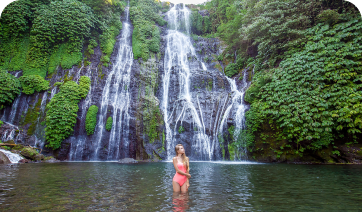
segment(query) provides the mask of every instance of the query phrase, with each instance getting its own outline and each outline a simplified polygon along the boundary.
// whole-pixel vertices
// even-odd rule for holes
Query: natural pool
[[[55,164],[45,163],[0,165],[0,211],[7,211],[362,211],[362,166],[354,165],[303,165],[281,164],[227,163],[209,162],[190,162],[190,171],[191,175],[189,192],[182,195],[173,194],[171,182],[175,171],[171,162],[130,164],[120,164],[113,162],[64,162]]]

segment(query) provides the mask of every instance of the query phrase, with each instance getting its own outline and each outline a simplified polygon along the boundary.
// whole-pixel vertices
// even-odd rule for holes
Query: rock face
[[[0,164],[7,164],[11,163],[7,156],[2,152],[0,150]]]
[[[123,28],[118,37],[110,61],[109,66],[105,67],[101,61],[102,53],[99,46],[94,49],[94,53],[88,60],[91,64],[75,66],[71,69],[63,70],[60,66],[54,74],[49,75],[45,78],[51,82],[49,91],[37,93],[30,95],[21,94],[14,102],[12,106],[0,111],[0,119],[6,122],[0,129],[6,140],[14,140],[16,144],[30,145],[42,149],[43,156],[35,156],[22,152],[21,154],[30,159],[38,160],[45,156],[53,155],[59,160],[81,161],[86,160],[118,160],[124,158],[133,158],[139,160],[166,160],[174,155],[174,146],[178,143],[183,144],[189,157],[200,160],[219,159],[228,154],[227,128],[235,123],[234,119],[236,106],[232,106],[234,93],[229,80],[223,73],[223,64],[215,59],[224,50],[218,39],[198,37],[195,41],[181,32],[177,32],[187,41],[188,52],[180,51],[186,43],[176,44],[177,40],[170,41],[172,34],[166,27],[160,27],[161,35],[160,52],[156,54],[151,53],[147,61],[133,59],[132,48],[132,33],[133,27],[125,15],[122,19]],[[80,76],[88,76],[91,80],[91,88],[86,98],[80,101],[78,115],[73,134],[62,142],[61,148],[54,151],[45,147],[45,125],[46,105],[59,90],[54,84],[59,81],[72,80],[78,83]],[[85,129],[85,119],[88,108],[92,105],[98,106],[97,123],[94,135],[87,135]],[[104,128],[109,117],[113,117],[113,127],[109,132]],[[243,85],[240,80],[236,80],[236,86],[239,90]],[[225,142],[221,144],[219,140],[220,130]],[[13,73],[17,78],[22,75],[22,71]],[[187,10],[178,5],[175,9],[182,11]],[[165,14],[168,21],[171,16]]]

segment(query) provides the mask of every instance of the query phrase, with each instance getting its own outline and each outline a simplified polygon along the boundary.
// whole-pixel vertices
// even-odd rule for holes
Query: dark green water
[[[280,164],[227,164],[204,162],[190,162],[190,168],[191,177],[189,192],[183,195],[173,194],[171,181],[175,173],[172,163],[121,164],[110,162],[68,162],[50,164],[45,163],[31,164],[17,164],[10,166],[0,165],[0,211],[7,211],[362,211],[362,166],[350,165],[302,165]]]

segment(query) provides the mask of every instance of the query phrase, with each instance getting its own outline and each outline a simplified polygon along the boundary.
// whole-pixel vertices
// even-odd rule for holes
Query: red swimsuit
[[[181,186],[187,181],[187,177],[184,175],[182,175],[176,172],[176,173],[173,178],[173,181],[176,181]],[[186,173],[186,168],[183,163],[179,163],[178,161],[177,165],[179,169],[185,173]]]

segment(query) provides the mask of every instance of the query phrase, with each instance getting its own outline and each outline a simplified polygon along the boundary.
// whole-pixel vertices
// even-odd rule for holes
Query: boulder
[[[118,163],[138,163],[138,161],[132,158],[126,158],[119,160]]]
[[[51,163],[59,162],[61,161],[54,158],[49,158],[51,159],[44,160],[44,162]]]
[[[11,163],[7,156],[2,152],[0,150],[0,164],[10,164]]]
[[[27,159],[22,159],[17,162],[19,163],[29,163],[29,160]]]
[[[34,159],[34,160],[38,160],[39,161],[44,159],[46,157],[42,154],[39,154],[35,156]]]
[[[5,141],[2,143],[11,144],[15,144],[14,140],[7,140],[9,141]]]
[[[30,147],[26,147],[22,149],[20,153],[23,156],[28,159],[35,160],[35,158],[39,153],[34,149]]]

